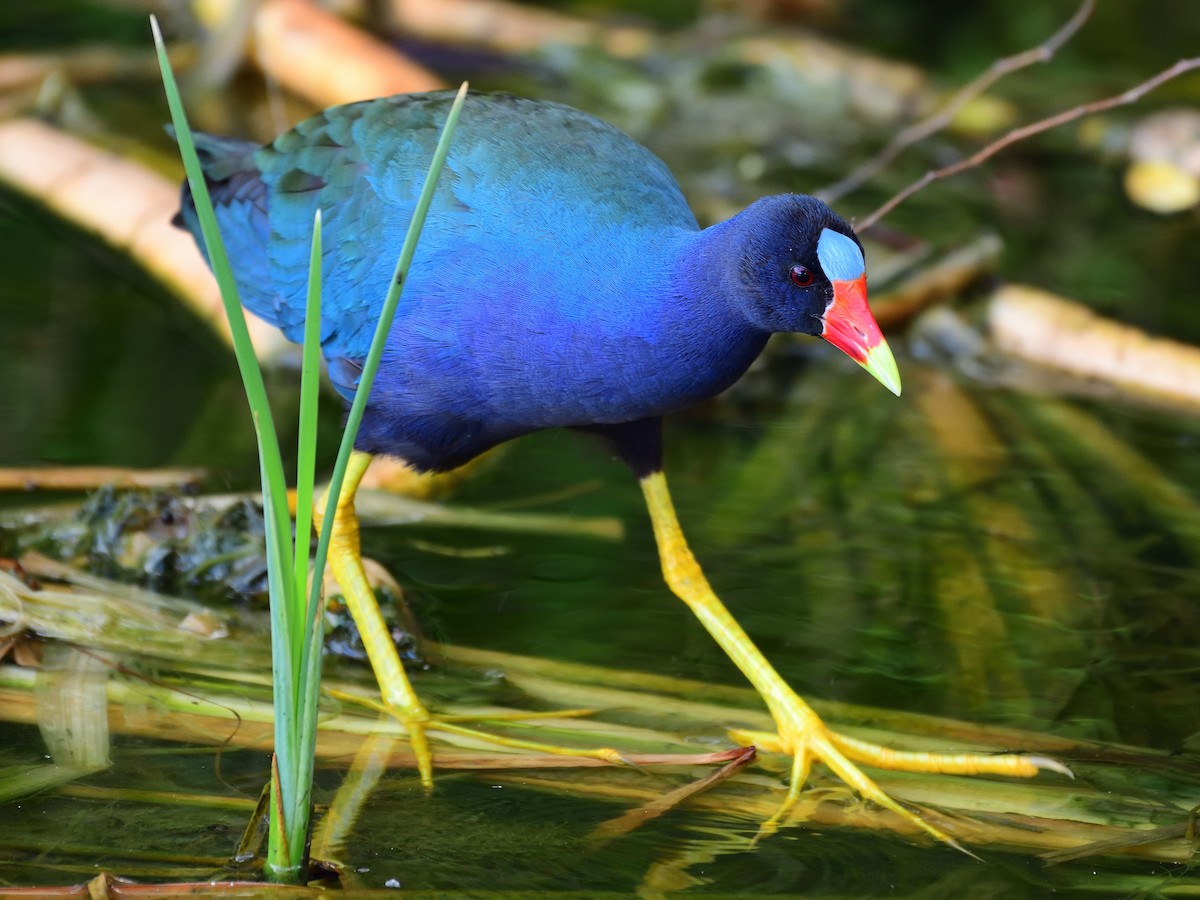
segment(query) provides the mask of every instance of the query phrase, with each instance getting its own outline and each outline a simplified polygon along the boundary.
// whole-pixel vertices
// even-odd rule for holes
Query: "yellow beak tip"
[[[886,341],[881,341],[868,352],[861,365],[881,383],[896,396],[901,396],[901,385],[899,373],[894,357]]]

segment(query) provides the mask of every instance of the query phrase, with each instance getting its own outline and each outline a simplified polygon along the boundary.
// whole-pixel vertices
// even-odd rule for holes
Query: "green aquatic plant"
[[[272,633],[275,745],[270,788],[269,840],[266,867],[269,877],[281,881],[301,881],[306,867],[323,637],[321,588],[334,517],[325,518],[313,559],[307,550],[314,512],[317,409],[320,359],[320,318],[322,246],[320,209],[316,213],[309,261],[297,455],[296,524],[293,535],[282,456],[265,389],[194,142],[158,25],[152,16],[152,28],[174,128],[203,233],[205,245],[230,325],[235,353],[256,431],[262,484]],[[349,415],[328,489],[328,498],[337,499],[384,344],[467,90],[464,84],[449,114],[431,162],[417,208],[410,223]]]

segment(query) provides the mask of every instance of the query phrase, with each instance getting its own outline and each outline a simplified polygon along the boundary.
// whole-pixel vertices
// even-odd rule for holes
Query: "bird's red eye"
[[[790,279],[795,286],[802,287],[806,287],[811,285],[814,280],[814,276],[811,270],[802,265],[795,265],[790,270]]]

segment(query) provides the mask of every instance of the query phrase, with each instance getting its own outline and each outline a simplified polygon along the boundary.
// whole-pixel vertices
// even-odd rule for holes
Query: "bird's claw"
[[[761,750],[791,756],[792,762],[788,791],[778,810],[761,825],[755,841],[772,834],[790,817],[808,777],[814,760],[820,760],[861,796],[890,811],[936,839],[966,852],[953,838],[892,798],[867,776],[836,747],[832,734],[819,719],[812,721],[803,729],[781,727],[778,733],[737,730],[731,732],[731,737],[740,744],[752,745]]]
[[[410,745],[413,753],[421,785],[428,791],[433,789],[433,761],[426,734],[426,729],[430,723],[428,712],[422,717],[398,717],[408,732]]]
[[[614,766],[641,767],[616,749],[607,747],[598,749],[576,748],[525,740],[499,735],[465,726],[460,723],[471,721],[493,721],[497,723],[532,718],[549,718],[590,714],[591,710],[566,710],[556,713],[526,713],[490,717],[486,715],[474,716],[440,715],[431,713],[422,706],[408,708],[327,688],[330,695],[346,701],[369,707],[398,721],[408,733],[410,743],[422,785],[429,790],[433,787],[433,759],[429,744],[428,732],[432,731],[455,735],[510,748],[556,755],[593,758]]]
[[[893,799],[860,769],[856,762],[896,771],[974,775],[986,773],[1030,777],[1043,769],[1074,777],[1067,767],[1050,758],[1017,754],[939,754],[903,752],[851,738],[831,730],[797,697],[798,708],[776,715],[778,733],[744,730],[730,730],[730,738],[740,744],[792,757],[791,778],[787,795],[778,811],[763,824],[755,840],[772,833],[787,819],[796,804],[814,761],[820,760],[860,796],[894,813],[906,822],[942,842],[973,856],[955,840],[914,811]]]

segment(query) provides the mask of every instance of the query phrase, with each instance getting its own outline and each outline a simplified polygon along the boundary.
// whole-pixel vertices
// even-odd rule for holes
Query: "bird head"
[[[855,360],[897,396],[901,389],[896,361],[868,307],[864,253],[853,228],[821,201],[806,195],[782,195],[760,199],[735,218],[744,229],[740,276],[743,313],[751,323],[769,332],[790,331],[820,336]]]

